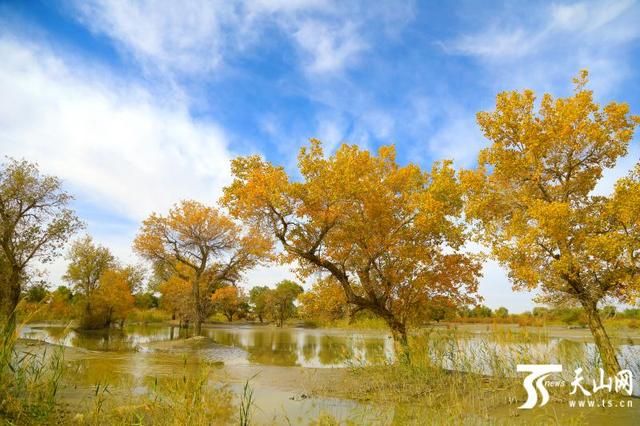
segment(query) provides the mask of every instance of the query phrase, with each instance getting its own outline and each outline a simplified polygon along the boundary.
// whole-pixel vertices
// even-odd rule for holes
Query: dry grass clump
[[[92,425],[197,425],[222,425],[235,423],[235,408],[232,393],[228,389],[211,384],[208,370],[204,369],[196,374],[184,375],[178,378],[154,379],[151,383],[135,385],[122,385],[112,388],[108,385],[96,385],[95,395],[73,416],[76,423]]]
[[[42,352],[30,350],[29,345],[24,351],[16,351],[17,334],[15,314],[0,323],[0,418],[9,424],[55,423],[64,418],[65,413],[57,403],[56,399],[60,385],[63,372],[64,356],[62,348],[50,348]]]
[[[125,425],[209,425],[233,424],[237,422],[236,403],[230,390],[212,383],[209,375],[217,366],[206,364],[188,367],[185,361],[183,375],[166,378],[146,378],[138,382],[127,382],[122,378],[120,383],[97,383],[91,396],[71,405],[62,403],[59,398],[61,388],[74,386],[74,372],[64,363],[64,347],[29,343],[24,341],[18,342],[14,317],[1,325],[0,334],[0,423],[12,425],[52,424]],[[248,421],[250,409],[245,411],[244,418]]]

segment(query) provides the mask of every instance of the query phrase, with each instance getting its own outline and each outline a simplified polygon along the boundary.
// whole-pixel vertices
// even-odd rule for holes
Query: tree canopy
[[[235,158],[232,163],[233,183],[225,189],[223,203],[231,213],[264,234],[270,235],[282,245],[283,251],[279,258],[283,262],[297,262],[301,276],[308,276],[319,269],[329,272],[340,284],[349,303],[377,314],[389,324],[397,341],[406,351],[406,324],[420,315],[422,304],[433,297],[445,297],[458,302],[468,302],[474,299],[481,267],[478,259],[460,250],[467,239],[460,218],[462,211],[462,189],[450,161],[436,163],[428,174],[412,163],[403,167],[397,164],[393,146],[382,147],[376,155],[352,145],[341,145],[333,155],[326,158],[319,140],[312,140],[310,146],[301,149],[298,159],[301,180],[292,180],[282,167],[272,165],[257,156]]]
[[[238,315],[246,304],[246,297],[241,289],[233,285],[229,285],[220,288],[215,291],[211,297],[212,302],[215,308],[222,312],[230,323],[234,317]]]
[[[594,102],[592,92],[586,88],[588,73],[582,72],[575,80],[575,93],[567,98],[555,98],[548,94],[544,95],[537,110],[533,91],[505,92],[498,95],[495,111],[478,113],[478,123],[491,145],[480,152],[478,168],[463,175],[469,190],[466,210],[469,218],[476,220],[485,242],[491,247],[493,255],[506,268],[516,289],[541,289],[544,301],[554,303],[572,301],[581,305],[587,313],[590,327],[608,373],[613,374],[619,367],[615,354],[598,315],[597,305],[604,298],[613,298],[625,303],[633,303],[639,292],[638,256],[640,248],[638,170],[618,182],[612,196],[595,195],[594,190],[605,169],[613,167],[617,159],[625,155],[640,117],[630,115],[628,104],[612,102],[603,107]]]
[[[166,216],[153,214],[143,222],[141,229],[134,242],[134,248],[137,253],[154,263],[159,264],[184,280],[191,282],[193,315],[197,335],[201,330],[201,324],[207,315],[206,308],[210,294],[201,295],[201,284],[211,293],[218,287],[236,282],[244,271],[256,265],[270,248],[269,242],[256,233],[245,233],[239,225],[213,207],[206,206],[196,201],[183,201],[171,208]]]
[[[303,288],[295,282],[290,280],[283,280],[277,284],[275,289],[271,290],[268,295],[268,302],[272,317],[274,318],[278,327],[282,327],[287,319],[291,318],[295,314],[296,310],[294,303],[299,295],[303,293]]]
[[[108,248],[94,243],[93,238],[88,235],[77,240],[72,243],[67,255],[68,264],[64,279],[74,286],[75,290],[86,297],[90,296],[97,290],[101,276],[107,270],[115,267],[116,263],[116,259]]]
[[[269,310],[268,299],[269,292],[271,291],[269,287],[265,286],[256,286],[250,289],[249,295],[249,299],[252,306],[252,311],[258,318],[261,324],[263,322]]]
[[[343,289],[333,276],[327,276],[314,282],[310,290],[301,294],[298,298],[300,305],[301,316],[311,319],[337,320],[346,316],[348,312],[347,306],[348,306]]]
[[[20,295],[28,278],[28,268],[35,261],[45,263],[52,261],[60,252],[62,248],[71,236],[83,226],[69,206],[72,197],[62,189],[62,183],[58,178],[41,174],[36,164],[12,159],[7,159],[0,167],[0,294],[5,315],[11,315],[19,301]]]

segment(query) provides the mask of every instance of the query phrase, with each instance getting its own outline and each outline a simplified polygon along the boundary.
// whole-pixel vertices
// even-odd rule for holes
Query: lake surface
[[[389,334],[382,331],[290,328],[277,328],[269,326],[238,325],[234,326],[216,326],[203,328],[202,335],[211,339],[209,343],[192,348],[182,348],[204,359],[223,362],[227,365],[260,365],[313,368],[334,368],[392,363],[395,359],[393,340]],[[509,367],[518,363],[573,363],[581,361],[593,361],[597,356],[595,344],[577,339],[554,337],[533,337],[521,342],[515,333],[509,340],[494,339],[490,333],[467,333],[464,338],[452,340],[441,339],[440,345],[431,346],[429,350],[445,368],[458,369],[465,367],[472,371],[491,375],[496,356]],[[131,325],[122,330],[77,331],[68,327],[35,324],[26,326],[21,330],[21,337],[35,339],[66,346],[104,352],[133,352],[142,353],[171,351],[172,345],[161,344],[173,341],[180,342],[190,335],[188,330],[166,325]],[[640,368],[640,345],[635,341],[617,345],[623,366],[634,370]]]
[[[212,340],[210,347],[199,347],[193,351],[204,357],[225,362],[225,364],[253,364],[283,366],[296,366],[310,368],[330,368],[360,365],[373,365],[393,362],[395,358],[392,338],[383,332],[358,332],[338,330],[291,328],[280,329],[267,326],[236,326],[226,327],[203,328],[202,335]],[[28,325],[21,330],[21,337],[42,340],[47,342],[96,351],[115,352],[152,352],[167,349],[158,343],[189,337],[187,330],[169,326],[129,326],[122,330],[76,331],[65,327],[42,325]]]
[[[393,341],[386,332],[324,329],[284,328],[241,325],[204,327],[202,334],[210,339],[183,339],[189,336],[186,330],[164,325],[131,325],[122,330],[77,331],[67,327],[32,324],[21,329],[21,336],[85,350],[73,363],[76,373],[76,387],[65,396],[73,398],[89,393],[96,383],[112,383],[116,378],[138,383],[150,377],[175,376],[183,373],[186,366],[203,362],[223,362],[214,380],[228,384],[233,391],[239,393],[245,380],[251,379],[254,386],[259,421],[278,423],[282,420],[315,418],[321,413],[328,413],[341,420],[355,419],[356,423],[386,423],[394,407],[374,407],[348,400],[329,398],[299,398],[320,373],[327,374],[345,367],[391,363],[395,360]],[[518,338],[496,339],[489,333],[468,333],[459,339],[436,338],[424,352],[436,363],[446,368],[489,374],[499,373],[516,376],[516,363],[559,363],[564,365],[563,379],[569,383],[576,368],[592,365],[597,358],[595,344],[583,340],[555,337],[529,339],[521,342]],[[640,395],[640,345],[628,341],[618,346],[623,367],[632,370],[634,377],[634,395]],[[596,371],[585,369],[585,378],[597,377]],[[184,342],[196,342],[188,346]]]

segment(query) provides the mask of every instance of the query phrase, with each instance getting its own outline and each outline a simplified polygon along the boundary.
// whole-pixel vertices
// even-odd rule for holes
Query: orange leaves
[[[173,274],[170,278],[159,285],[158,289],[162,296],[160,300],[161,307],[167,311],[177,315],[183,319],[188,318],[193,311],[192,304],[192,286],[189,280],[180,278],[179,274]]]
[[[140,232],[134,241],[134,249],[141,255],[154,262],[165,262],[178,272],[178,265],[183,265],[201,274],[218,262],[221,270],[229,266],[227,262],[231,258],[235,259],[235,268],[242,259],[242,269],[253,265],[270,247],[269,243],[257,233],[243,233],[241,227],[214,208],[194,201],[183,201],[171,209],[167,216],[152,215],[144,221]]]
[[[99,287],[95,295],[95,305],[102,309],[107,309],[111,320],[120,319],[125,319],[129,312],[133,311],[134,305],[134,298],[129,280],[129,273],[124,269],[109,269],[102,274]]]
[[[234,283],[239,280],[243,272],[259,263],[271,249],[270,241],[256,229],[248,233],[244,232],[240,226],[214,208],[194,201],[183,201],[171,209],[167,216],[152,215],[144,221],[141,229],[134,242],[134,249],[139,254],[157,265],[163,265],[181,280],[190,282],[192,296],[190,302],[194,315],[196,332],[200,333],[200,325],[207,315],[207,293],[222,284]],[[257,164],[250,157],[244,164]]]
[[[593,189],[603,169],[614,165],[617,158],[625,154],[639,117],[630,116],[627,104],[610,103],[603,108],[593,102],[592,93],[584,88],[587,74],[583,73],[579,78],[579,86],[572,97],[555,99],[549,95],[544,95],[538,114],[534,110],[534,94],[529,91],[523,93],[511,92],[498,95],[495,111],[478,113],[478,122],[485,135],[494,144],[480,153],[480,163],[493,166],[491,178],[496,184],[527,192],[529,196],[548,200],[570,199],[574,197],[584,197]]]
[[[246,303],[246,297],[241,290],[234,286],[230,285],[217,289],[211,297],[211,301],[216,309],[222,312],[226,316],[229,321],[232,321],[234,315],[236,315],[241,309],[242,305]]]
[[[319,318],[327,320],[334,320],[342,318],[347,313],[347,303],[343,289],[337,281],[331,276],[326,278],[317,280],[313,285],[310,291],[302,293],[297,297],[300,304],[300,315],[304,318],[315,319]]]
[[[241,299],[239,296],[239,291],[237,287],[233,286],[225,286],[215,291],[211,297],[212,303],[218,303],[222,305],[231,305],[229,306],[238,305],[241,303]]]

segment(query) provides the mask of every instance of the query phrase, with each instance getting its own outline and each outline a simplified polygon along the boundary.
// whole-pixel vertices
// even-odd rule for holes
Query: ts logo
[[[544,406],[549,400],[549,394],[545,386],[544,381],[550,374],[562,372],[562,365],[556,364],[517,364],[517,372],[527,372],[531,373],[524,380],[523,385],[528,394],[528,398],[524,404],[519,407],[521,409],[530,409],[536,406],[538,399],[538,391],[541,396],[540,406]]]

